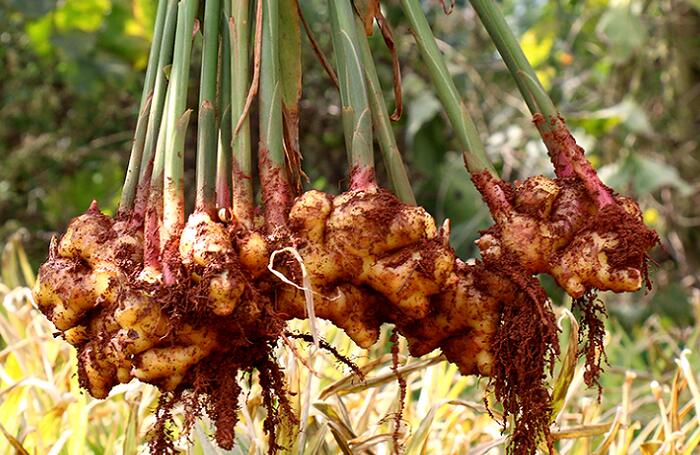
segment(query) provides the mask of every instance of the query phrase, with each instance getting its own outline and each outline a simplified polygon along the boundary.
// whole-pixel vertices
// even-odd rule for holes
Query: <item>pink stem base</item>
[[[542,114],[535,114],[533,120],[541,135],[549,151],[556,175],[560,178],[569,178],[575,175],[583,182],[589,195],[599,209],[612,204],[616,204],[612,189],[603,184],[590,163],[585,157],[583,149],[577,145],[561,115],[550,119],[548,124]]]

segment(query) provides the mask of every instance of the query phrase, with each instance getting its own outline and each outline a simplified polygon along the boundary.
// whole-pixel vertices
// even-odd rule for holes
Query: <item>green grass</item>
[[[105,401],[92,400],[77,385],[75,350],[66,343],[53,337],[54,328],[32,305],[30,289],[34,278],[17,237],[4,246],[0,287],[0,453],[74,454],[79,453],[110,454],[144,453],[158,396],[156,388],[136,382],[117,386]],[[610,364],[601,379],[604,388],[601,402],[597,403],[597,391],[585,387],[581,362],[573,363],[564,353],[555,373],[561,410],[555,417],[553,432],[558,452],[564,454],[611,453],[665,453],[692,454],[700,441],[700,393],[698,389],[698,356],[683,349],[697,349],[700,326],[677,328],[654,316],[628,334],[614,321],[610,323],[607,350]],[[293,408],[304,424],[298,437],[286,437],[287,453],[302,454],[370,453],[381,454],[392,452],[393,413],[397,411],[399,391],[392,371],[387,326],[379,342],[367,352],[356,347],[344,333],[327,322],[319,321],[319,329],[324,338],[359,365],[367,377],[361,382],[329,353],[313,350],[305,343],[292,340],[278,348],[278,359],[284,370],[292,395]],[[404,340],[401,344],[401,369],[409,386],[401,430],[401,441],[406,454],[487,453],[502,453],[509,433],[502,435],[500,425],[485,412],[483,398],[488,380],[461,376],[455,366],[444,361],[435,353],[420,359],[406,358],[407,352]],[[236,430],[236,445],[231,454],[265,454],[267,445],[262,423],[265,416],[259,385],[255,379],[242,395],[241,419]],[[184,453],[207,455],[227,452],[217,449],[207,436],[212,430],[209,421],[198,422],[189,443],[183,436],[177,443]],[[566,353],[577,333],[565,310],[558,310],[562,332],[562,352]],[[307,322],[291,322],[290,330],[308,331]],[[283,428],[281,434],[296,435],[296,427]],[[696,296],[693,307],[700,311],[700,302]],[[181,410],[176,410],[176,417],[182,419]]]

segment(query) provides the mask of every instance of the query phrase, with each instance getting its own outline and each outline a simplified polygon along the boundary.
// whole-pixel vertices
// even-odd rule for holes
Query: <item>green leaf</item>
[[[692,187],[679,176],[678,170],[667,164],[652,158],[645,157],[638,154],[629,154],[625,159],[617,163],[603,167],[600,171],[601,178],[611,187],[620,189],[629,188],[636,194],[648,194],[661,188],[669,186],[678,189],[683,197],[692,193]]]
[[[47,15],[35,21],[28,23],[25,29],[32,49],[39,55],[44,56],[50,53],[52,49],[51,39],[52,25],[51,16]]]
[[[628,59],[642,47],[646,43],[647,37],[647,32],[646,27],[639,17],[635,15],[627,8],[617,7],[613,7],[605,12],[599,21],[597,29],[604,39],[610,46],[609,52],[615,60],[624,61]]]
[[[601,135],[610,131],[616,126],[621,124],[634,133],[642,135],[651,135],[653,132],[653,128],[646,113],[638,103],[632,97],[627,97],[621,102],[613,106],[578,116],[578,118],[572,117],[572,120],[585,128],[587,133],[594,135]]]
[[[406,131],[408,143],[412,142],[416,134],[421,128],[424,125],[437,116],[441,109],[440,101],[428,90],[423,90],[417,97],[413,103],[409,106],[408,115],[408,123]]]
[[[219,449],[213,444],[204,427],[203,423],[200,420],[195,426],[194,430],[193,445],[192,449],[193,451],[193,455],[218,455],[226,452],[220,449]],[[132,452],[123,452],[127,454]]]
[[[421,421],[418,428],[407,443],[405,450],[405,455],[417,455],[421,454],[427,441],[436,412],[443,403],[437,403],[431,407],[428,413]]]
[[[124,454],[137,453],[138,443],[138,414],[139,406],[137,400],[129,404],[129,412],[124,436],[123,451]]]
[[[700,13],[700,0],[688,0],[688,2],[696,11]]]

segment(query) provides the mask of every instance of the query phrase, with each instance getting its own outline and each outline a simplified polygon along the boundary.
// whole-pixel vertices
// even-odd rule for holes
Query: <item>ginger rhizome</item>
[[[646,258],[659,237],[644,226],[638,204],[603,185],[560,118],[535,117],[555,167],[556,179],[534,176],[513,185],[498,179],[446,69],[417,0],[401,0],[412,28],[464,152],[465,163],[495,222],[477,241],[482,258],[460,260],[449,244],[450,223],[439,224],[415,202],[392,130],[365,34],[355,28],[357,12],[349,0],[329,2],[337,75],[343,114],[343,128],[351,167],[349,190],[335,196],[318,191],[301,192],[298,107],[301,89],[301,59],[282,37],[299,37],[304,8],[289,2],[205,1],[203,28],[195,28],[198,0],[161,1],[146,86],[153,88],[140,116],[119,214],[113,219],[101,213],[96,204],[71,222],[63,236],[52,241],[47,262],[41,266],[35,292],[36,304],[78,354],[78,382],[94,397],[105,398],[116,385],[136,379],[156,386],[162,391],[151,449],[158,454],[175,451],[168,434],[173,407],[181,402],[186,407],[185,435],[204,412],[215,423],[217,444],[229,450],[233,445],[241,378],[258,372],[267,414],[264,426],[271,454],[281,448],[275,435],[281,422],[295,420],[275,353],[278,341],[286,338],[286,321],[316,316],[339,326],[359,347],[368,348],[377,342],[382,324],[394,325],[392,356],[397,362],[396,336],[406,337],[410,354],[418,357],[439,349],[465,375],[484,375],[504,411],[504,423],[513,416],[511,448],[514,453],[532,453],[541,441],[553,448],[549,432],[552,408],[548,383],[559,349],[553,307],[535,275],[547,272],[574,300],[587,330],[585,380],[594,385],[600,370],[604,307],[595,297],[597,290],[636,291],[648,280]],[[195,210],[185,214],[184,168],[188,122],[192,111],[186,105],[193,33],[204,32],[198,125]],[[258,168],[262,207],[255,207],[249,112],[255,99],[259,115]],[[372,133],[376,135],[398,199],[375,180]],[[361,23],[377,19],[388,46],[395,52],[389,25],[378,9]],[[353,365],[323,340],[319,345]],[[254,20],[253,34],[236,24]],[[297,338],[316,342],[316,335],[295,334]],[[394,364],[403,397],[406,385]],[[398,446],[398,412],[393,444]],[[239,56],[252,55],[252,63]]]
[[[281,336],[285,320],[306,317],[305,291],[275,277],[266,266],[273,250],[291,245],[298,251],[309,274],[316,315],[342,328],[359,346],[368,347],[376,343],[382,323],[393,323],[409,341],[410,354],[420,356],[439,348],[464,373],[494,377],[501,390],[512,390],[511,412],[529,418],[517,396],[519,387],[536,387],[540,393],[547,393],[540,381],[534,381],[517,361],[524,350],[542,358],[539,363],[526,365],[542,376],[546,358],[555,351],[555,331],[541,333],[541,324],[535,319],[530,333],[503,315],[513,310],[529,319],[534,306],[549,325],[553,320],[544,295],[525,295],[521,285],[487,262],[463,263],[448,245],[449,223],[438,229],[433,218],[420,208],[403,204],[387,191],[372,185],[366,190],[352,190],[335,197],[313,190],[297,198],[290,211],[287,237],[281,238],[249,230],[236,223],[225,223],[199,211],[190,216],[180,237],[177,279],[169,286],[161,278],[143,274],[137,251],[142,239],[118,234],[119,222],[113,223],[93,206],[88,213],[74,220],[40,272],[36,295],[39,306],[79,351],[79,382],[94,396],[104,398],[115,384],[136,378],[156,385],[164,391],[182,394],[216,373],[215,362],[234,354],[238,362],[230,374],[254,368],[271,355],[271,349],[259,350]],[[302,283],[300,265],[289,254],[278,254],[273,267],[294,283]],[[542,336],[541,349],[532,345],[532,336]],[[74,284],[68,291],[57,284],[59,280]],[[506,334],[508,342],[494,343]],[[217,428],[231,422],[217,422]]]

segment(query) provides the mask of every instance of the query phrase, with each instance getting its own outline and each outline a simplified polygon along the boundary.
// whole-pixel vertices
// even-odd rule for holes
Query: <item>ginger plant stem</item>
[[[362,30],[360,19],[356,16],[356,24],[358,32],[358,46],[366,80],[372,116],[372,121],[390,182],[396,194],[401,201],[415,206],[416,202],[411,186],[394,134],[383,93],[369,45],[368,38]]]
[[[342,107],[342,118],[346,147],[351,165],[350,188],[361,188],[371,185],[375,185],[372,128],[372,120],[367,93],[367,86],[363,72],[358,43],[360,38],[356,28],[352,4],[349,0],[329,0],[329,9],[331,20],[332,40],[336,61],[336,69],[340,86],[340,95]]]
[[[553,102],[547,94],[514,35],[508,26],[502,13],[493,0],[472,0],[471,3],[491,37],[533,115],[535,123],[546,146],[557,175],[562,178],[577,175],[583,182],[588,192],[600,208],[615,203],[612,193],[601,181],[592,166],[586,159],[581,148],[577,146],[564,121],[560,116]]]
[[[230,78],[231,106],[230,112],[232,136],[232,185],[233,199],[232,204],[234,218],[248,228],[252,228],[254,203],[253,199],[252,152],[249,120],[247,116],[242,122],[239,131],[234,130],[245,109],[246,98],[250,87],[250,64],[249,60],[250,42],[250,0],[232,0],[231,15],[228,19],[228,26],[231,52],[230,65],[231,80]]]
[[[231,187],[232,134],[231,115],[231,46],[228,25],[228,20],[231,15],[230,1],[224,0],[223,8],[224,12],[221,27],[221,39],[219,45],[220,60],[219,65],[219,77],[217,98],[219,118],[219,127],[216,168],[216,207],[230,209],[232,204]]]
[[[427,20],[421,8],[419,0],[401,0],[401,4],[431,77],[438,96],[445,110],[451,124],[463,149],[463,158],[468,171],[472,174],[487,171],[492,174],[497,175],[487,156],[482,142],[465,104],[459,94],[449,73],[443,57],[438,48]]]
[[[215,213],[215,187],[217,152],[216,103],[217,69],[220,19],[221,15],[221,5],[220,0],[206,0],[205,5],[203,37],[204,38],[201,68],[198,122],[197,153],[195,210],[205,211],[211,215]]]
[[[180,131],[186,108],[188,87],[188,78],[190,66],[192,41],[195,17],[199,0],[181,0],[178,9],[178,16],[173,65],[170,77],[172,92],[167,108],[169,114],[165,136],[165,153],[163,179],[163,232],[164,238],[169,240],[178,234],[184,226],[184,147],[179,147],[180,134],[184,145],[184,131]],[[186,131],[187,122],[183,122]]]
[[[161,0],[158,6],[153,35],[141,99],[138,118],[128,166],[119,207],[119,213],[128,213],[133,209],[141,164],[150,111],[152,103],[152,98],[160,51],[163,41],[167,11],[167,1]]]
[[[278,32],[279,16],[279,0],[264,0],[263,4],[262,25],[262,46],[259,97],[259,119],[260,137],[258,153],[259,171],[264,203],[265,219],[269,229],[275,229],[286,225],[287,216],[291,200],[291,190],[285,166],[285,153],[283,143],[283,133],[279,53],[279,36]]]
[[[507,24],[503,15],[493,0],[472,0],[471,3],[507,66],[532,114],[541,113],[550,119],[558,116],[556,108],[544,89],[513,33]]]
[[[141,213],[145,211],[148,198],[148,188],[153,185],[151,180],[153,171],[157,164],[155,157],[159,135],[163,125],[164,107],[166,103],[167,81],[165,71],[166,67],[171,64],[177,17],[178,0],[161,0],[167,3],[166,16],[162,38],[162,43],[159,50],[157,69],[155,76],[151,106],[149,113],[145,138],[138,179],[138,191],[136,196],[135,211]]]
[[[163,203],[163,176],[166,127],[159,129],[153,158],[149,165],[146,173],[148,186],[148,191],[143,191],[144,229],[144,266],[152,271],[160,270],[160,227],[162,223]],[[167,125],[169,115],[168,111],[162,111],[161,125]],[[165,98],[168,105],[172,95],[172,87],[168,86]]]

